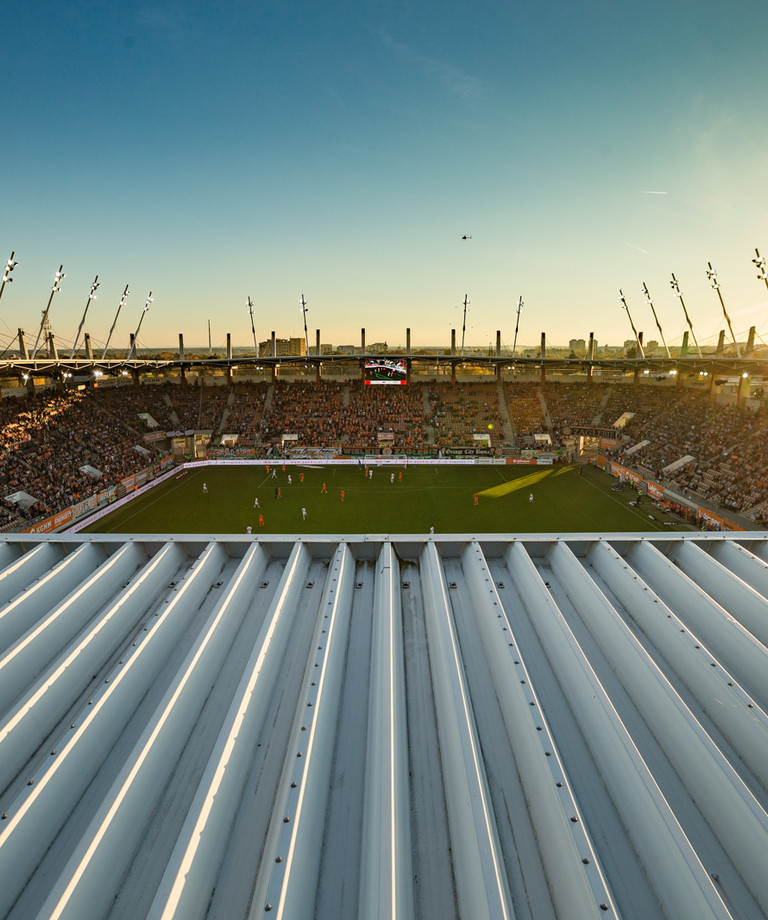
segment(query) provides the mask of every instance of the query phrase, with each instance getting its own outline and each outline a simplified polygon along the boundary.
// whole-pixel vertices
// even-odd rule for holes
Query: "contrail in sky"
[[[647,190],[641,190],[639,194],[656,195],[668,195],[667,191]]]
[[[629,246],[629,247],[641,252],[645,254],[649,254],[648,251],[640,247],[626,241],[625,240],[625,245]]]

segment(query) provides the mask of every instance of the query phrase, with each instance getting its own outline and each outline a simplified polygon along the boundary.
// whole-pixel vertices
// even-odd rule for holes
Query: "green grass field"
[[[653,507],[646,497],[638,509],[628,503],[637,496],[628,487],[622,494],[610,491],[616,479],[592,467],[562,467],[464,466],[374,467],[372,479],[355,466],[293,466],[267,475],[264,466],[197,467],[172,478],[88,527],[87,532],[114,533],[245,533],[249,524],[255,533],[305,534],[310,533],[425,533],[433,526],[436,533],[533,533],[685,530],[685,525],[664,526],[664,522],[673,520]],[[260,509],[253,508],[258,496]],[[265,522],[259,526],[260,512]]]

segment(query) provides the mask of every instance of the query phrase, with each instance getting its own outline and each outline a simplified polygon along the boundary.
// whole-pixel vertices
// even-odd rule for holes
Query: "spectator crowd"
[[[290,447],[331,449],[341,453],[391,452],[416,454],[474,445],[476,434],[489,434],[493,449],[523,447],[537,433],[549,433],[554,446],[567,446],[569,433],[584,427],[608,429],[617,424],[612,458],[692,495],[765,521],[768,512],[768,419],[765,410],[753,412],[713,402],[701,391],[652,385],[510,382],[421,383],[402,386],[364,385],[361,380],[235,383],[230,386],[183,386],[165,383],[40,392],[32,398],[0,400],[0,527],[17,526],[26,518],[52,514],[150,465],[161,454],[143,437],[155,428],[159,433],[194,430],[211,432],[212,445],[225,435],[263,456]],[[20,491],[35,499],[28,511],[7,499]],[[81,469],[87,466],[99,472],[99,479]]]

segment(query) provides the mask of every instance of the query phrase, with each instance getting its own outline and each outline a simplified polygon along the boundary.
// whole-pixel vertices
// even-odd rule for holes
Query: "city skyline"
[[[49,316],[62,351],[73,341],[95,275],[101,284],[85,325],[96,347],[105,342],[126,283],[130,290],[113,342],[125,348],[150,290],[154,300],[141,328],[140,345],[173,346],[180,332],[191,345],[206,343],[209,318],[215,347],[253,342],[246,300],[252,297],[257,338],[304,336],[301,296],[307,297],[309,341],[355,342],[362,326],[371,341],[424,343],[461,339],[463,297],[469,295],[466,347],[486,347],[500,328],[505,346],[513,343],[518,297],[523,298],[518,347],[589,337],[618,344],[633,336],[618,293],[620,289],[645,340],[660,338],[641,288],[646,283],[668,342],[678,345],[687,326],[669,279],[676,274],[699,341],[710,345],[728,325],[705,271],[712,262],[737,339],[755,325],[759,341],[768,340],[768,291],[751,260],[768,252],[768,202],[763,167],[768,135],[761,89],[767,76],[762,44],[768,9],[750,0],[732,9],[713,4],[645,4],[642,10],[592,0],[577,7],[559,1],[541,8],[493,2],[472,10],[455,3],[396,4],[224,3],[213,13],[207,4],[167,0],[124,9],[99,0],[80,0],[63,6],[48,2],[8,10],[1,73],[12,94],[5,108],[4,201],[0,261],[14,251],[18,265],[0,303],[0,347],[8,347],[20,325],[33,340],[59,264],[66,274]]]

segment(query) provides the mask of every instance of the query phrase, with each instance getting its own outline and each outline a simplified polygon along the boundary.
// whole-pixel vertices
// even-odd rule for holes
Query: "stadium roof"
[[[763,918],[768,912],[768,535],[383,536],[295,538],[11,535],[0,538],[0,808],[0,916],[15,918],[310,918],[569,918]]]

